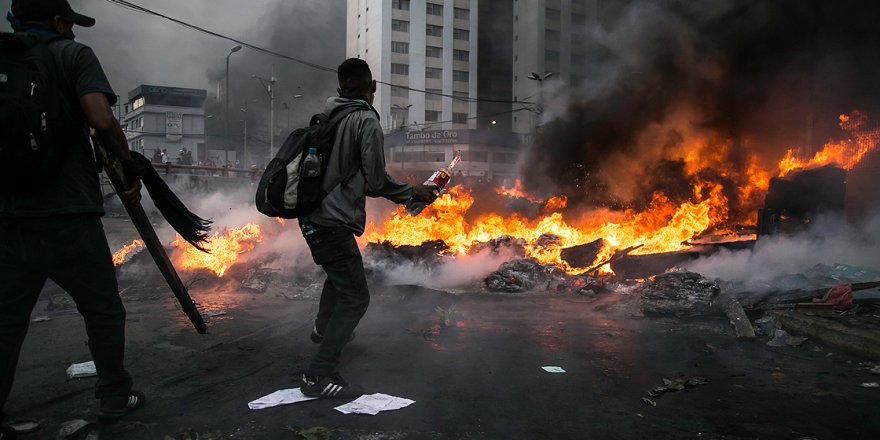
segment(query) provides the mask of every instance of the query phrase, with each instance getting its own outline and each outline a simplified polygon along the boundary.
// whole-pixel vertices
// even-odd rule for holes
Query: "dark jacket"
[[[364,100],[334,97],[328,99],[325,106],[325,113],[329,115],[334,111],[349,106],[359,106],[365,111],[355,111],[340,122],[336,132],[334,146],[328,160],[324,182],[334,182],[338,176],[348,176],[334,188],[324,187],[328,194],[318,209],[309,216],[311,221],[322,226],[344,226],[359,236],[364,232],[366,220],[365,197],[382,197],[397,203],[403,203],[412,197],[412,185],[398,182],[389,176],[385,170],[384,137],[378,116],[374,109]]]

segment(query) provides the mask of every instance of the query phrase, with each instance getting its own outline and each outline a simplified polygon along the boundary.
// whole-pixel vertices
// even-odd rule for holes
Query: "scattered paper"
[[[860,385],[861,387],[870,388],[880,388],[880,383],[876,382],[865,382]]]
[[[209,317],[213,317],[225,315],[227,314],[227,310],[207,310],[200,313],[204,316]]]
[[[248,403],[248,407],[253,410],[258,410],[283,405],[296,403],[304,401],[313,400],[318,398],[309,397],[302,394],[300,388],[296,388],[294,389],[283,389],[267,395]]]
[[[75,364],[70,365],[66,371],[68,379],[91,377],[97,375],[96,367],[93,361],[83,363]]]
[[[35,323],[51,321],[52,319],[51,317],[47,316],[36,316],[31,319],[31,322]]]
[[[344,405],[333,408],[344,414],[364,414],[375,415],[382,411],[387,411],[400,409],[408,406],[416,402],[412,400],[388,395],[380,393],[369,395],[364,395],[353,401]]]
[[[563,368],[556,366],[543,366],[542,369],[547,372],[552,373],[566,373],[566,372]]]

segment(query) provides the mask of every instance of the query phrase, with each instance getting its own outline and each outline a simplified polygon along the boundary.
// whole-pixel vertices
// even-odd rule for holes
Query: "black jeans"
[[[126,312],[119,296],[115,270],[100,218],[92,215],[82,216],[17,219],[0,219],[0,412],[9,396],[21,347],[28,329],[31,314],[47,278],[51,279],[71,295],[84,319],[89,340],[89,348],[98,372],[95,394],[97,398],[124,396],[129,394],[132,384],[131,376],[123,369]]]
[[[324,336],[317,354],[310,363],[308,374],[316,376],[329,376],[337,371],[341,353],[359,322],[366,312],[370,301],[370,297],[361,255],[353,234],[350,230],[342,227],[325,227],[309,223],[302,223],[301,226],[315,263],[321,266],[327,275],[322,292],[315,326],[318,332]]]

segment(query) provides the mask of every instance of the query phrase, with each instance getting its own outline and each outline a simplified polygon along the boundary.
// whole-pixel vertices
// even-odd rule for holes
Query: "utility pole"
[[[269,140],[270,138],[269,157],[270,161],[274,156],[274,152],[275,138],[274,134],[275,118],[275,90],[274,86],[277,81],[274,75],[274,67],[273,65],[270,79],[263,78],[253,74],[252,77],[260,81],[261,84],[269,97],[270,107]]]

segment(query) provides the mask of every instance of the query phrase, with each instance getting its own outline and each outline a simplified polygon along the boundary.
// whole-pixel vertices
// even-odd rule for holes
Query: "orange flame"
[[[500,195],[515,198],[520,198],[528,200],[534,203],[539,203],[540,200],[528,194],[524,189],[521,179],[516,179],[515,183],[513,188],[506,188],[502,186],[495,188],[495,192]]]
[[[628,211],[621,214],[622,219],[615,221],[568,222],[560,212],[549,213],[531,221],[518,215],[484,214],[469,224],[464,217],[474,202],[472,195],[460,186],[453,187],[419,216],[411,217],[400,208],[380,228],[371,223],[363,239],[370,242],[387,241],[394,245],[416,245],[433,240],[443,240],[450,248],[450,252],[465,253],[476,243],[485,242],[505,235],[523,239],[527,242],[526,254],[544,264],[556,264],[572,274],[583,273],[587,268],[573,268],[560,258],[562,248],[584,244],[603,238],[606,243],[595,263],[607,260],[615,251],[637,245],[644,245],[637,253],[667,252],[688,248],[684,243],[727,217],[727,200],[722,194],[720,185],[708,186],[696,196],[696,200],[675,206],[663,193],[656,193],[649,209],[640,213]],[[543,244],[537,239],[544,234],[559,236],[559,243]]]
[[[208,245],[209,253],[202,252],[192,246],[178,235],[171,245],[179,249],[177,261],[180,268],[189,270],[200,269],[206,269],[215,273],[218,277],[222,277],[230,266],[238,259],[240,255],[251,251],[263,238],[260,226],[254,223],[248,223],[244,227],[228,229],[221,234],[215,233],[210,239]]]
[[[117,251],[112,255],[112,259],[114,266],[118,267],[122,265],[132,256],[134,251],[139,249],[144,246],[144,241],[137,239],[133,240],[131,244],[125,245]]]
[[[880,141],[880,128],[871,130],[864,129],[868,119],[867,115],[855,109],[850,115],[845,114],[839,115],[840,127],[849,133],[851,138],[841,141],[825,143],[824,148],[808,159],[802,158],[803,152],[801,148],[791,148],[787,150],[786,154],[779,163],[779,176],[783,176],[796,169],[806,169],[819,167],[831,164],[835,164],[846,170],[852,169],[867,154],[875,149]]]

